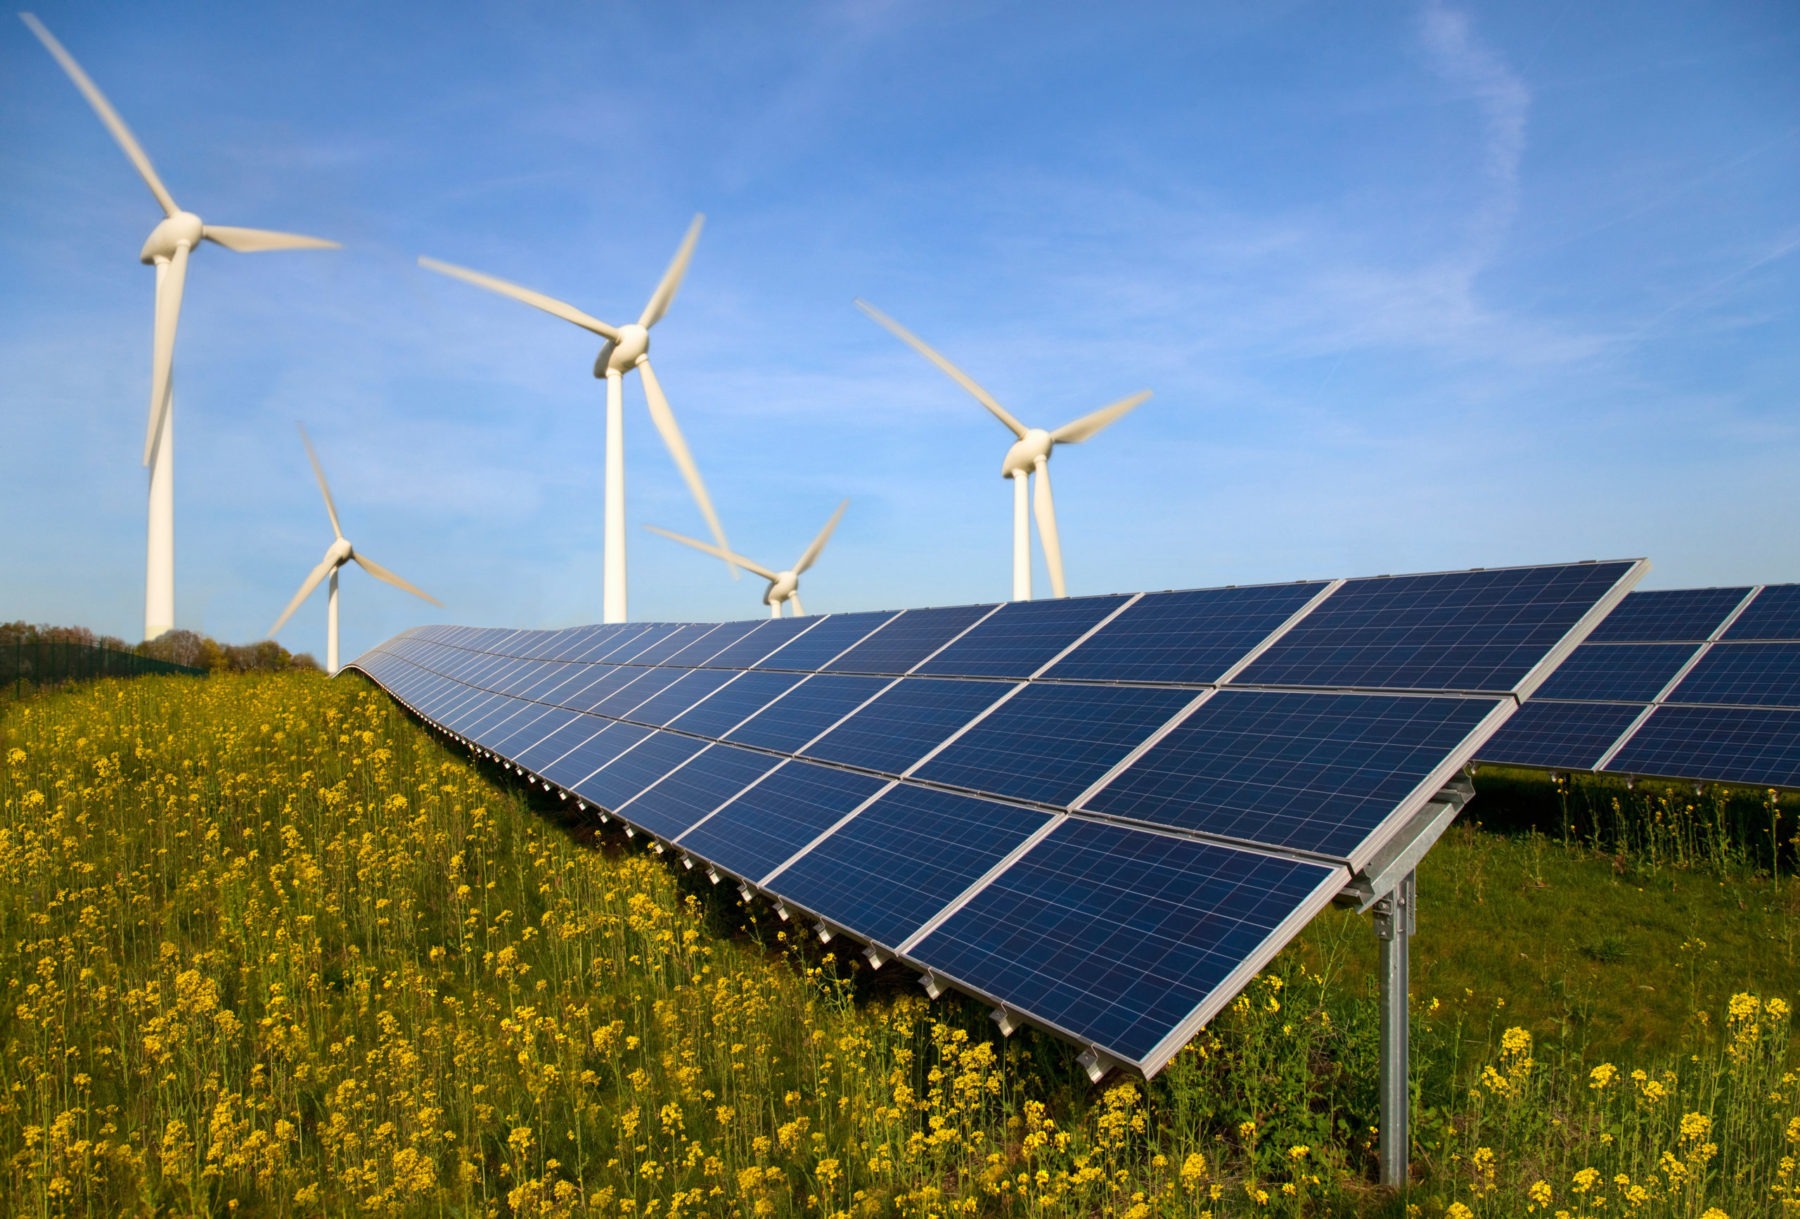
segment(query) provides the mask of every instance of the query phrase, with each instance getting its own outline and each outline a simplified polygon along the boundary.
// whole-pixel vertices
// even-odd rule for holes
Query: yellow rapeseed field
[[[1505,1029],[1484,1069],[1418,1118],[1420,1185],[1398,1211],[1368,1183],[1373,1063],[1369,1022],[1330,1005],[1328,980],[1288,963],[1261,979],[1153,1085],[1115,1078],[1090,1092],[1062,1046],[1027,1035],[1004,1042],[970,1005],[928,1002],[890,969],[871,979],[659,858],[575,833],[427,735],[362,679],[290,675],[111,681],[0,710],[0,1137],[6,1214],[856,1215],[1177,1216],[1364,1214],[1711,1217],[1800,1213],[1800,1097],[1784,1000],[1742,993],[1683,1057],[1634,1065],[1542,1060],[1525,1029]]]

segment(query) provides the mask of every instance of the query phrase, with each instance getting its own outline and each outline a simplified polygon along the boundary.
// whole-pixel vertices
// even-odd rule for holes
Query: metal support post
[[[1416,931],[1416,872],[1408,871],[1393,890],[1373,906],[1375,932],[1380,942],[1381,1054],[1379,1087],[1380,1101],[1380,1179],[1382,1184],[1396,1188],[1407,1183],[1409,1175],[1409,939]]]

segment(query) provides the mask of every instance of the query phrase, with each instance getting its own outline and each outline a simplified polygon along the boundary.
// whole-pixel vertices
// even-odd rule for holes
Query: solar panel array
[[[1560,770],[1578,770],[1779,787],[1800,787],[1800,584],[1632,592],[1480,752],[1483,761]]]
[[[1422,808],[1640,576],[1643,563],[1611,562],[712,624],[623,624],[549,631],[426,626],[397,636],[353,664],[441,730],[602,811],[711,872],[866,945],[876,963],[895,958],[996,1006],[1006,1025],[1027,1020],[1088,1046],[1096,1055],[1152,1075]]]

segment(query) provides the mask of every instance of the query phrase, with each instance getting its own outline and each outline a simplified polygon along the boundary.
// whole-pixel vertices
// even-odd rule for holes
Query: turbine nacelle
[[[603,378],[612,373],[623,374],[637,367],[647,356],[649,345],[649,329],[635,322],[617,328],[619,338],[609,339],[600,350],[594,366],[594,377]]]
[[[179,211],[163,219],[150,233],[140,253],[140,262],[152,266],[158,259],[173,259],[178,247],[184,245],[191,249],[197,247],[204,235],[204,224],[196,214],[186,211]]]
[[[340,567],[354,557],[354,550],[352,545],[346,538],[340,537],[334,541],[325,554],[322,563],[328,563],[335,567]]]
[[[1009,477],[1031,473],[1035,469],[1037,462],[1048,457],[1056,442],[1048,430],[1040,428],[1030,428],[1008,450],[1003,460],[1002,477]]]
[[[762,599],[764,604],[774,606],[793,597],[797,590],[799,574],[792,570],[785,570],[778,573],[768,586]]]

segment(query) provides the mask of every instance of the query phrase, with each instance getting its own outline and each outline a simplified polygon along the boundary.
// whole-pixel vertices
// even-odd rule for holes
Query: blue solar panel
[[[706,662],[707,667],[730,668],[746,668],[817,626],[823,620],[811,617],[805,618],[766,619],[757,623],[737,640],[727,645],[711,656]]]
[[[807,756],[894,774],[901,773],[1013,688],[1005,683],[951,679],[909,678],[897,683],[804,751]]]
[[[1721,638],[1734,641],[1751,640],[1800,640],[1800,584],[1764,586]]]
[[[907,610],[825,667],[825,671],[895,675],[904,674],[994,609],[991,605]]]
[[[664,641],[684,629],[679,624],[650,624],[642,632],[629,638],[605,657],[608,662],[621,664],[634,663],[639,655],[650,653]]]
[[[716,738],[721,737],[731,728],[763,708],[804,679],[800,674],[777,672],[738,672],[733,675],[735,679],[676,719],[671,726],[682,730]]]
[[[1031,676],[1129,599],[1123,595],[1008,602],[917,669],[920,675],[1023,678]]]
[[[706,742],[672,733],[657,732],[634,747],[624,751],[595,773],[568,786],[579,795],[602,809],[615,810],[705,748]]]
[[[764,780],[680,837],[679,845],[731,872],[754,881],[766,875],[884,786],[883,780],[828,767],[789,761]]]
[[[896,614],[889,612],[866,612],[862,613],[829,615],[755,666],[762,669],[819,670],[840,653],[853,646]]]
[[[588,666],[564,664],[560,662],[548,661],[542,663],[535,676],[518,683],[514,692],[520,696],[538,701],[547,701],[543,696],[588,671]]]
[[[810,677],[770,704],[746,723],[725,735],[733,742],[786,752],[796,751],[887,685],[890,679],[847,675],[820,675]]]
[[[1747,706],[1775,706],[1800,707],[1800,643],[1720,643],[1713,645],[1668,697],[1667,702]]]
[[[1700,642],[1708,639],[1726,617],[1751,590],[1747,587],[1633,591],[1588,636],[1589,642]]]
[[[685,673],[674,683],[629,710],[622,716],[636,722],[666,726],[688,709],[733,679],[734,674],[726,670],[693,670]]]
[[[464,735],[487,744],[490,740],[490,732],[529,704],[509,695],[499,695],[481,708],[479,712],[469,717],[463,730]]]
[[[1247,668],[1238,679],[1241,684],[1510,692],[1633,566],[1624,562],[1365,579],[1347,582]]]
[[[590,708],[597,713],[622,718],[634,708],[672,685],[685,674],[682,670],[647,668],[638,671],[637,678],[619,687]],[[626,666],[623,672],[631,672],[634,666]]]
[[[1165,1044],[1205,1005],[1222,1006],[1232,992],[1221,990],[1229,977],[1265,950],[1272,953],[1278,927],[1341,886],[1343,870],[1071,818],[1059,826],[908,953],[915,959],[1077,1037],[1154,1071],[1154,1057],[1179,1047]]]
[[[1348,859],[1418,786],[1438,770],[1499,702],[1486,699],[1238,691],[1226,689],[1213,697],[1085,804],[1086,809],[1161,825]]]
[[[681,666],[701,666],[739,642],[768,620],[761,621],[731,622],[721,623],[712,631],[673,654],[667,659],[666,663]]]
[[[1049,679],[1153,682],[1194,684],[1214,682],[1324,588],[1324,583],[1291,584],[1148,594],[1136,601],[1044,674]]]
[[[1532,698],[1644,702],[1652,702],[1700,646],[1694,643],[1667,644],[1587,644],[1575,649],[1538,689]]]
[[[666,664],[677,654],[701,642],[716,630],[718,624],[692,624],[678,627],[670,631],[653,644],[630,655],[630,663],[636,665]]]
[[[524,749],[540,740],[563,724],[579,717],[575,712],[562,708],[531,704],[528,708],[496,728],[492,735],[493,743],[490,747],[496,752],[516,759]]]
[[[537,769],[546,779],[566,788],[573,788],[575,784],[606,764],[649,735],[651,729],[620,723],[612,723],[567,752]]]
[[[628,820],[661,837],[674,839],[782,762],[781,757],[716,743],[697,754],[693,759],[623,806],[619,813]]]
[[[1479,750],[1483,762],[1550,769],[1591,770],[1645,708],[1637,703],[1557,702],[1534,697],[1523,704]]]
[[[588,739],[606,725],[607,721],[588,716],[577,716],[569,720],[554,731],[517,754],[514,760],[529,771],[539,772],[547,765]]]
[[[1609,772],[1688,778],[1699,776],[1718,781],[1780,787],[1800,786],[1800,711],[1762,708],[1664,706],[1657,709],[1605,769]]]
[[[918,778],[1053,805],[1067,805],[1195,697],[1193,690],[1114,686],[1032,684],[1005,703],[915,772]]]
[[[769,881],[770,887],[792,902],[889,949],[897,947],[992,867],[1049,821],[1047,815],[974,798],[902,784],[891,790]]]
[[[643,670],[599,664],[584,666],[592,673],[558,690],[554,696],[556,703],[582,711],[591,711],[625,686],[642,675]]]

